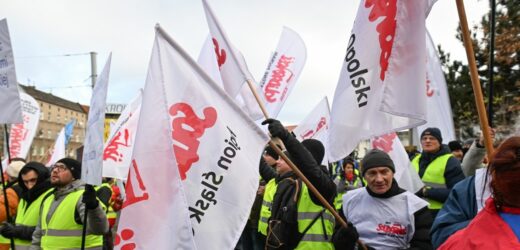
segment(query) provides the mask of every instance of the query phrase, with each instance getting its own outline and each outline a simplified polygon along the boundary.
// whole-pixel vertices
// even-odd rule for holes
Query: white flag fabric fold
[[[306,139],[316,139],[323,143],[325,150],[325,156],[322,163],[318,163],[321,164],[328,165],[328,159],[327,154],[329,150],[327,144],[329,123],[330,121],[330,110],[327,97],[324,97],[306,117],[298,125],[293,131],[296,136],[298,140],[302,141]]]
[[[248,70],[244,59],[232,45],[223,29],[206,0],[202,0],[205,13],[213,43],[222,80],[225,91],[227,93],[232,97],[236,97],[241,90],[244,83],[248,80],[255,81]]]
[[[103,70],[96,82],[92,94],[88,116],[86,133],[82,161],[82,168],[81,179],[85,181],[86,183],[94,185],[100,185],[102,181],[103,147],[105,111],[106,105],[106,100],[112,55],[110,54]]]
[[[218,85],[224,89],[224,85],[219,68],[218,63],[218,58],[216,54],[218,46],[214,43],[213,39],[210,34],[204,44],[202,48],[197,61],[201,68],[205,70]],[[251,119],[256,120],[263,118],[263,114],[252,92],[247,84],[244,84],[241,89],[237,96],[231,96],[231,93],[228,93],[236,102],[241,108],[245,112],[249,115]],[[257,93],[261,93],[260,88],[257,88]]]
[[[51,166],[59,160],[65,157],[66,157],[65,140],[65,128],[62,128],[55,142],[53,149],[50,151],[51,155],[46,165],[47,166]]]
[[[396,180],[400,187],[413,193],[419,191],[424,185],[417,172],[413,167],[403,146],[396,133],[392,133],[372,138],[371,141],[372,148],[378,149],[383,151],[387,153],[393,161],[395,166],[395,170],[394,179]]]
[[[427,123],[418,127],[417,132],[420,133],[428,127],[436,127],[440,129],[443,139],[443,141],[448,142],[456,139],[455,134],[452,112],[451,105],[448,93],[447,86],[435,46],[431,37],[427,31],[426,38],[426,44],[428,55],[427,59],[426,90],[422,95],[426,94],[427,110]]]
[[[304,42],[298,34],[290,28],[284,27],[279,41],[276,50],[270,58],[268,66],[260,83],[260,84],[265,102],[266,109],[270,117],[276,118],[295,85],[304,66],[306,61],[306,48]]]
[[[22,112],[16,76],[13,52],[8,28],[6,19],[2,19],[0,22],[0,124],[19,124],[23,123]]]
[[[139,185],[133,184],[126,190],[127,202],[123,208],[119,228],[119,235],[130,229],[134,236],[133,241],[138,249],[231,249],[235,247],[245,225],[257,190],[259,177],[258,171],[259,157],[268,138],[248,117],[175,42],[158,27],[146,84],[131,168],[128,182],[135,183],[134,179],[139,179]],[[142,193],[144,189],[147,196],[134,199],[135,189]],[[117,249],[123,247],[118,244]]]
[[[103,157],[103,177],[108,177],[125,180],[127,179],[129,168],[131,164],[133,150],[135,143],[134,143],[137,130],[137,126],[139,119],[142,100],[142,92],[140,89],[138,96],[133,99],[125,108],[119,117],[117,121],[111,128],[113,128],[104,146]]]
[[[352,32],[347,45],[347,50],[334,98],[331,113],[331,124],[329,142],[331,160],[336,161],[351,153],[360,140],[424,124],[426,116],[426,102],[424,97],[425,87],[425,70],[426,50],[424,41],[425,33],[425,19],[430,7],[427,1],[411,1],[399,0],[387,1],[363,0],[360,4]]]
[[[9,142],[10,158],[26,158],[33,140],[36,133],[39,122],[40,114],[40,107],[36,100],[28,94],[21,92],[20,95],[23,118],[23,123],[12,124],[9,135]]]

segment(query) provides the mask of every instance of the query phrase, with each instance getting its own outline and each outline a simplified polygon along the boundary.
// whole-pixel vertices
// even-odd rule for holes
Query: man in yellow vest
[[[86,223],[87,227],[87,233],[84,240],[85,248],[90,250],[97,249],[102,249],[103,241],[103,234],[108,231],[108,221],[102,203],[98,201],[94,187],[86,184],[80,180],[81,174],[81,163],[76,160],[69,158],[63,158],[54,164],[51,171],[51,183],[56,189],[46,197],[42,203],[40,217],[33,236],[31,249],[77,249],[81,248],[85,212],[88,210]]]
[[[20,200],[17,210],[15,223],[3,223],[0,233],[8,243],[12,237],[15,244],[15,248],[21,250],[28,249],[31,244],[32,235],[39,218],[39,211],[43,198],[52,188],[49,180],[50,174],[48,169],[42,164],[38,162],[29,162],[19,171],[18,184],[21,189]]]
[[[421,145],[423,149],[422,153],[413,158],[412,163],[422,180],[425,186],[415,194],[429,202],[429,208],[433,218],[435,218],[454,185],[465,178],[461,168],[460,161],[452,155],[448,146],[442,144],[442,135],[438,128],[431,127],[424,130],[421,134]]]
[[[321,249],[325,250],[334,249],[330,240],[332,236],[335,221],[333,216],[326,210],[315,196],[310,192],[305,184],[299,180],[285,161],[280,157],[276,165],[276,172],[265,163],[261,165],[260,174],[268,182],[264,196],[264,202],[266,195],[272,196],[271,215],[268,221],[266,249],[289,249],[306,250]],[[269,124],[268,130],[272,136],[280,138],[286,147],[286,154],[331,205],[335,195],[335,185],[328,174],[325,166],[319,166],[324,156],[324,148],[320,141],[312,139],[305,140],[301,143],[292,135],[284,127],[278,120],[268,119],[262,124]],[[297,231],[298,235],[282,245],[275,246],[270,240],[279,236],[272,233],[282,224],[286,224]],[[279,211],[286,211],[286,203],[282,202],[288,198],[297,200],[295,220],[273,220],[273,216]],[[275,185],[273,193],[267,191],[270,185]],[[294,186],[297,191],[292,193],[288,193]],[[278,231],[283,234],[288,232]]]

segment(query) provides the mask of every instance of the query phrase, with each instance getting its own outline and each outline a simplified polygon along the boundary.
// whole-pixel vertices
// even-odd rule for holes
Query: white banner
[[[427,123],[417,128],[419,134],[428,127],[436,127],[440,129],[444,142],[448,142],[456,139],[454,128],[453,117],[447,86],[435,46],[428,32],[426,33],[426,44],[428,55],[427,60],[426,89],[425,93],[427,102]]]
[[[316,106],[305,118],[293,131],[296,136],[298,140],[302,141],[306,139],[316,139],[323,143],[325,150],[325,156],[322,163],[317,163],[320,164],[328,165],[328,159],[327,155],[329,150],[327,144],[329,121],[330,123],[330,110],[328,100],[326,96]]]
[[[371,139],[372,148],[376,148],[385,152],[390,156],[394,163],[395,169],[394,179],[396,180],[400,187],[413,193],[419,191],[424,185],[417,172],[413,167],[403,146],[396,133],[391,133],[382,136],[376,137]]]
[[[277,117],[283,105],[294,87],[306,61],[306,48],[304,43],[300,36],[294,31],[284,26],[277,48],[270,59],[268,66],[260,83],[268,114],[273,118]]]
[[[218,58],[216,54],[218,46],[219,45],[215,43],[210,35],[206,40],[200,53],[197,61],[203,70],[204,69],[219,86],[224,89],[224,86],[218,64]],[[252,118],[250,119],[257,120],[263,118],[261,110],[248,85],[244,84],[238,95],[233,97],[235,101],[241,108],[244,111]],[[257,88],[257,93],[261,93],[260,88]],[[231,92],[227,94],[231,96]]]
[[[19,124],[23,123],[22,111],[16,76],[13,52],[8,28],[6,19],[2,19],[0,22],[0,124]]]
[[[65,140],[65,128],[62,128],[55,142],[54,146],[52,150],[50,150],[50,155],[51,155],[46,165],[46,166],[50,167],[51,166],[59,160],[66,157]]]
[[[111,128],[111,133],[109,136],[107,141],[104,146],[103,157],[103,177],[108,177],[126,180],[128,175],[129,168],[131,164],[133,150],[135,143],[134,143],[137,130],[137,125],[139,120],[142,98],[142,92],[140,89],[138,96],[133,99],[125,108],[122,112],[117,121]]]
[[[102,175],[104,135],[104,124],[106,104],[106,100],[110,69],[111,61],[111,54],[110,54],[103,70],[96,82],[93,90],[88,117],[87,126],[82,161],[82,170],[81,179],[85,181],[86,183],[94,185],[100,185],[102,182]]]
[[[430,7],[426,1],[406,1],[402,0],[388,1],[380,4],[379,1],[366,0],[361,1],[352,32],[348,42],[346,55],[338,84],[336,89],[332,107],[329,143],[331,160],[336,161],[351,153],[361,140],[420,125],[425,123],[426,113],[425,83],[426,68],[424,62],[426,58],[426,50],[424,41],[425,33],[425,19]]]
[[[248,70],[244,59],[236,50],[227,37],[227,36],[206,0],[203,0],[203,5],[210,32],[214,46],[214,50],[216,54],[217,61],[225,91],[227,93],[232,97],[236,97],[242,89],[244,83],[248,80],[255,81]]]
[[[23,119],[23,123],[13,124],[10,129],[9,138],[9,146],[10,154],[11,158],[26,158],[33,140],[36,133],[39,122],[40,114],[40,107],[36,100],[28,94],[21,92],[20,94],[22,109]]]
[[[248,218],[258,185],[259,176],[258,171],[259,157],[268,138],[182,49],[158,27],[143,98],[142,111],[138,127],[133,164],[130,171],[129,182],[134,182],[133,178],[138,177],[140,185],[134,184],[128,185],[131,189],[127,189],[127,201],[122,213],[119,229],[120,235],[131,230],[136,248],[141,249],[233,249],[237,242]],[[144,194],[140,198],[132,198],[137,187]],[[117,250],[124,246],[117,244]]]

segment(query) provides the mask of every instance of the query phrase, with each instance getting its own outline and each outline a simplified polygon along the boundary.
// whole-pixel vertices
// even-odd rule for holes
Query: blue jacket
[[[432,243],[435,249],[439,247],[443,243],[452,235],[459,230],[465,228],[477,214],[477,204],[475,190],[475,176],[471,176],[456,184],[452,189],[442,208],[435,219],[431,229],[431,235]]]

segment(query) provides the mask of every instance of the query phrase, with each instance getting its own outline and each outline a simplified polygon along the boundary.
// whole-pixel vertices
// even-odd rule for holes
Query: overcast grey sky
[[[94,51],[98,53],[98,74],[103,67],[109,53],[113,53],[107,103],[126,103],[136,95],[139,88],[143,88],[154,37],[154,26],[158,22],[193,58],[197,58],[202,45],[208,33],[208,29],[201,2],[197,0],[53,0],[41,1],[0,0],[0,19],[7,18],[14,50],[18,82],[35,86],[39,89],[73,101],[90,104],[90,57],[87,52]],[[335,0],[321,1],[299,0],[208,0],[231,41],[243,54],[254,77],[260,81],[271,53],[275,48],[284,25],[300,33],[307,47],[307,61],[299,80],[278,117],[288,124],[298,123],[326,95],[332,103],[333,93],[338,80],[347,42],[360,0]],[[466,61],[463,45],[454,37],[458,21],[455,0],[438,0],[428,17],[427,26],[435,43],[439,44],[455,58]],[[488,1],[465,0],[466,10],[470,25],[476,24],[489,8]]]

